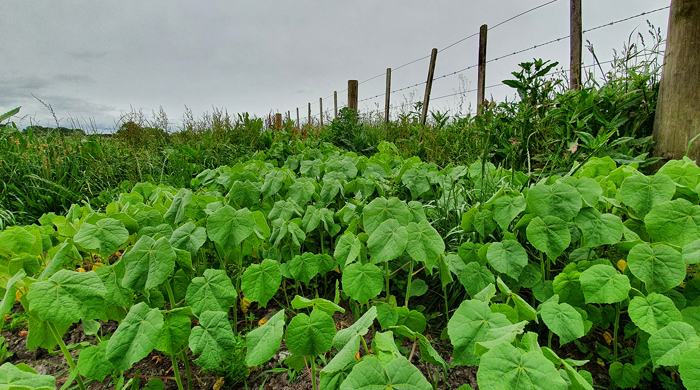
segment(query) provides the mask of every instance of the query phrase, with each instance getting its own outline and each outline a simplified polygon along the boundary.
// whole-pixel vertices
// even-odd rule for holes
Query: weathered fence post
[[[390,118],[390,104],[391,82],[391,68],[387,68],[386,75],[386,86],[385,109],[385,122],[389,124]]]
[[[477,97],[477,115],[481,115],[484,111],[485,89],[486,61],[487,36],[488,28],[486,23],[480,27],[478,57],[478,74]]]
[[[337,91],[334,91],[334,118],[337,119],[338,115],[338,110],[337,95]]]
[[[438,52],[437,48],[433,48],[431,53],[431,57],[425,91],[423,107],[421,118],[421,124],[425,126],[427,117],[429,104],[430,95],[432,86],[435,66],[437,54]]]
[[[297,125],[297,129],[300,129],[301,127],[300,117],[299,112],[299,107],[296,108],[297,119],[296,123]]]
[[[357,111],[358,107],[358,80],[348,80],[348,101],[347,108]]]
[[[308,103],[308,124],[310,130],[312,126],[311,106],[311,103]]]
[[[274,126],[276,130],[277,130],[281,129],[282,125],[282,114],[280,113],[276,113],[275,117],[275,121]]]
[[[322,98],[319,98],[319,102],[320,122],[320,126],[323,127],[323,107]]]
[[[582,85],[582,72],[581,68],[582,56],[582,17],[581,0],[570,0],[570,89],[575,90],[579,90]]]

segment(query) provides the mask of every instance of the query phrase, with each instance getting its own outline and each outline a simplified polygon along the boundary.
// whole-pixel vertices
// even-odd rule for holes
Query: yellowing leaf
[[[613,337],[609,331],[606,331],[603,335],[604,338],[607,344],[609,345],[612,343],[613,339]]]
[[[359,361],[360,359],[360,355],[359,351],[358,351],[355,356],[355,359]]]
[[[625,269],[626,269],[627,263],[624,259],[622,259],[617,262],[617,266],[620,271],[624,273]]]
[[[213,386],[213,390],[220,390],[223,386],[225,383],[225,378],[223,377],[219,377]]]
[[[251,305],[251,301],[246,297],[243,297],[241,300],[240,305],[241,311],[245,314],[247,314],[250,306]]]
[[[332,271],[334,271],[339,274],[340,274],[340,272],[339,267],[337,267]]]
[[[84,268],[80,267],[76,270],[76,271],[80,273],[84,273],[87,271]]]
[[[267,318],[261,318],[263,319],[259,320],[258,325],[260,327],[264,325],[268,321]]]

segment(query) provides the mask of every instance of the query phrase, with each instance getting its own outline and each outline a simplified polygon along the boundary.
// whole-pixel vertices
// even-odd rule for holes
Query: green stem
[[[177,385],[179,390],[184,390],[180,375],[176,357],[174,353],[171,353],[170,355],[175,378]]]
[[[311,368],[312,386],[313,390],[318,390],[315,372],[315,357],[313,357],[309,360],[311,360]]]
[[[445,316],[446,314],[445,320],[446,322],[449,321],[449,312],[448,301],[446,291],[446,286],[442,284],[442,288],[445,305]]]
[[[175,309],[176,303],[172,289],[171,285],[170,284],[170,280],[167,280],[165,284],[166,286],[166,290],[169,298],[170,304],[170,308],[171,310]]]
[[[550,329],[548,336],[548,348],[552,349],[552,341],[553,333]]]
[[[321,254],[325,254],[324,246],[323,235],[323,229],[319,229],[320,231],[320,238],[321,250]]]
[[[73,371],[77,369],[73,360],[60,334],[54,324],[48,322],[48,326],[55,338],[61,350],[64,355],[69,366],[71,371]],[[76,377],[76,381],[81,390],[87,390],[83,382],[80,374],[78,373]]]
[[[240,294],[240,286],[242,270],[243,246],[243,242],[241,242],[239,250],[238,267],[236,281],[236,295]],[[234,334],[237,334],[237,313],[238,309],[237,300],[233,302],[236,304],[234,311],[234,326],[233,328]]]
[[[192,382],[192,378],[191,374],[189,361],[187,357],[186,351],[181,352],[181,357],[184,362],[185,366],[186,374],[187,378],[188,390],[192,390],[193,389]]]
[[[390,289],[389,291],[390,286],[389,281],[389,266],[388,262],[389,261],[385,262],[386,288],[386,298],[388,303],[390,295]]]
[[[367,347],[366,341],[363,336],[360,336],[361,339],[365,350],[367,355],[368,354],[370,353],[369,350],[368,345]]]
[[[542,252],[540,252],[540,260],[541,266],[542,282],[545,282],[546,280],[546,273],[544,260],[544,256]]]
[[[620,314],[620,302],[616,303],[616,312],[614,328],[613,342],[614,344],[614,360],[617,361],[618,359],[618,333]]]
[[[411,286],[411,282],[413,274],[413,260],[410,261],[408,278],[406,295],[405,302],[405,307],[408,307],[408,304]]]

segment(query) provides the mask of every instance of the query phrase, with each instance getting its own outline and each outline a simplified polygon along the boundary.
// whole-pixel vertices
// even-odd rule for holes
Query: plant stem
[[[316,379],[315,370],[315,357],[312,357],[310,362],[311,368],[312,386],[313,390],[318,390]]]
[[[77,369],[73,360],[60,334],[54,324],[48,322],[48,326],[55,338],[61,350],[64,355],[69,366],[71,371],[73,371]],[[76,381],[81,390],[86,390],[84,383],[83,383],[81,375],[78,373],[76,377]]]
[[[179,390],[184,390],[180,375],[176,357],[174,353],[171,353],[170,356],[176,382]]]
[[[167,280],[165,284],[166,286],[166,290],[169,298],[170,304],[170,308],[171,310],[175,309],[176,303],[174,297],[174,296],[171,285],[170,284],[170,280]]]
[[[405,307],[408,307],[408,303],[410,294],[411,286],[411,282],[413,274],[413,260],[410,261],[408,278],[406,295],[405,302]]]
[[[236,289],[236,295],[240,294],[240,285],[242,270],[243,246],[243,242],[241,242],[239,250],[238,268],[238,272],[235,285]],[[237,334],[237,314],[238,308],[237,301],[233,301],[236,306],[234,309],[234,326],[233,328],[234,334]]]
[[[371,353],[369,351],[368,345],[367,347],[366,341],[363,336],[360,336],[361,339],[364,346],[364,348],[366,352],[366,354],[367,354]]]
[[[552,341],[553,333],[550,329],[549,331],[548,338],[548,348],[552,349]]]
[[[618,330],[619,326],[620,310],[620,302],[616,303],[616,312],[614,328],[613,340],[614,346],[614,360],[617,361],[618,359]]]
[[[387,302],[389,301],[390,293],[389,287],[390,289],[389,280],[389,266],[388,262],[389,261],[385,262],[385,266],[386,284],[386,296]]]
[[[181,357],[184,362],[185,366],[186,374],[187,378],[188,390],[192,390],[193,388],[192,384],[192,380],[189,362],[187,355],[186,350],[181,353]]]
[[[542,278],[541,276],[542,282],[544,282],[546,281],[546,273],[544,260],[544,256],[542,252],[540,252],[540,256],[541,270]]]

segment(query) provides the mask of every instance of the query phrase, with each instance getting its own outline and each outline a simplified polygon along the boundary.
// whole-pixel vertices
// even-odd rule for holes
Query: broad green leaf
[[[696,331],[700,334],[700,307],[694,306],[692,307],[687,307],[681,310],[682,317],[683,321],[692,325]]]
[[[177,354],[187,346],[187,341],[191,332],[191,324],[190,315],[192,315],[192,309],[187,307],[171,310],[166,312],[162,312],[164,321],[159,341],[155,348],[167,354]]]
[[[656,204],[651,209],[649,213],[645,216],[644,220],[648,234],[655,241],[665,242],[679,246],[684,246],[691,243],[696,240],[700,239],[700,206],[695,205],[684,199],[677,199],[672,201]]]
[[[389,261],[394,259],[401,255],[406,248],[408,241],[408,233],[406,227],[400,225],[398,221],[394,219],[390,219],[381,223],[373,232],[369,237],[367,242],[369,255],[371,256],[371,260],[373,264]]]
[[[191,191],[182,187],[178,192],[173,199],[169,209],[167,211],[163,216],[163,219],[173,225],[177,225],[184,220],[185,216],[185,206],[191,202],[193,195]]]
[[[16,227],[3,231],[0,235],[0,249],[15,254],[27,253],[35,255],[39,254],[35,249],[37,241],[37,237],[26,230],[22,227]]]
[[[688,265],[700,263],[700,239],[698,239],[689,244],[684,246],[682,252],[682,257],[685,264]]]
[[[246,355],[246,364],[249,366],[258,366],[270,360],[279,350],[284,333],[285,318],[284,309],[274,315],[263,325],[249,332],[246,337],[247,354]]]
[[[260,187],[258,183],[254,183],[249,180],[243,181],[235,181],[228,195],[235,201],[238,206],[247,208],[259,203],[260,199],[261,191]]]
[[[340,330],[333,339],[333,346],[340,351],[354,336],[363,336],[368,332],[369,328],[377,317],[377,307],[373,306],[354,323],[350,327]]]
[[[679,368],[680,377],[684,385],[688,389],[695,389],[700,388],[700,348],[694,348],[687,351],[681,356]]]
[[[253,233],[255,226],[255,220],[251,212],[247,209],[234,210],[232,207],[227,205],[221,208],[207,218],[206,228],[209,238],[223,247],[229,250],[237,247],[249,236]]]
[[[105,300],[105,305],[108,306],[127,307],[131,305],[132,293],[128,288],[123,287],[122,282],[124,275],[124,263],[120,261],[112,265],[99,267],[94,272],[102,281],[106,289]]]
[[[565,221],[571,220],[579,211],[582,205],[582,199],[578,192],[571,185],[560,183],[551,185],[538,184],[528,190],[527,197],[527,204],[530,210],[538,217],[543,218],[549,216],[553,216],[561,219]]]
[[[224,270],[210,269],[206,269],[201,277],[195,277],[187,289],[185,301],[191,307],[194,314],[198,316],[207,311],[218,311],[227,313],[236,300],[237,294],[231,280]]]
[[[342,370],[349,364],[355,361],[356,354],[359,352],[360,346],[360,336],[354,333],[347,342],[343,344],[338,353],[328,363],[321,371],[323,375],[331,374]]]
[[[407,229],[408,241],[406,241],[411,244],[406,246],[406,250],[413,259],[424,263],[430,269],[432,269],[440,254],[444,253],[445,249],[444,241],[437,231],[425,220],[416,223],[412,222],[408,224]]]
[[[57,343],[52,331],[49,326],[49,323],[40,319],[30,312],[28,320],[28,332],[26,344],[27,348],[31,350],[40,347],[49,350],[53,350]],[[55,324],[60,335],[62,335],[70,328],[71,324]]]
[[[669,161],[660,168],[657,174],[661,174],[669,176],[673,181],[683,186],[693,189],[697,186],[700,179],[700,168],[691,160],[685,158],[681,160],[673,160]]]
[[[266,174],[264,183],[261,188],[263,198],[267,198],[274,194],[278,193],[284,184],[285,173],[282,171],[272,171]]]
[[[241,288],[245,297],[254,302],[258,302],[261,307],[265,307],[269,300],[277,293],[282,281],[282,277],[279,264],[275,261],[270,259],[265,259],[259,264],[251,264],[244,272],[241,279]]]
[[[56,380],[53,376],[47,375],[40,375],[35,372],[28,372],[21,369],[8,362],[0,366],[0,390],[30,390],[34,389],[49,390],[55,389],[55,384]]]
[[[489,285],[495,283],[495,278],[493,274],[486,266],[483,266],[476,262],[471,262],[466,265],[459,275],[459,280],[471,298]]]
[[[382,198],[376,198],[363,208],[363,225],[365,229],[365,232],[371,236],[374,230],[378,228],[380,224],[390,219],[394,219],[402,226],[407,226],[409,219],[409,210],[405,203],[397,198],[392,198],[388,199]]]
[[[684,321],[681,313],[675,306],[670,298],[656,293],[652,293],[645,297],[641,296],[634,297],[630,302],[628,309],[628,313],[635,325],[649,334],[653,334],[670,323],[676,321]]]
[[[491,328],[498,328],[512,325],[505,315],[491,312],[487,303],[474,300],[468,300],[461,303],[448,323],[447,330],[454,348],[454,361],[453,365],[461,365],[470,366],[478,364],[479,360],[475,353],[475,343],[479,341],[485,341],[486,335]]]
[[[542,281],[542,274],[540,268],[536,267],[532,263],[528,263],[523,269],[518,279],[518,283],[523,287],[527,288],[531,288]]]
[[[360,254],[362,245],[363,245],[359,238],[349,232],[347,232],[341,236],[336,245],[334,256],[340,265],[341,264],[347,266],[357,260]]]
[[[533,390],[537,389],[558,390],[565,390],[569,387],[559,374],[553,363],[548,360],[541,352],[537,351],[524,352],[509,343],[502,343],[495,346],[482,356],[477,375],[477,381],[480,388],[491,390]]]
[[[136,290],[142,290],[155,288],[172,275],[174,268],[177,255],[166,238],[162,237],[156,241],[152,238],[148,236],[142,236],[131,249],[126,252],[122,257],[122,261],[125,267],[125,274],[122,282],[123,286]]]
[[[629,278],[625,275],[619,274],[616,269],[609,265],[599,264],[591,267],[584,271],[580,276],[581,287],[586,301],[586,303],[613,303],[620,302],[626,299],[631,288]]]
[[[22,279],[27,276],[24,270],[21,269],[7,281],[5,288],[5,293],[3,298],[0,304],[0,330],[5,321],[5,316],[9,315],[16,300],[16,296],[17,288],[15,284]]]
[[[77,323],[80,319],[88,320],[99,318],[104,319],[104,299],[106,290],[100,278],[94,272],[82,273],[66,270],[61,270],[52,275],[48,280],[32,284],[29,288],[28,296],[30,312],[37,315],[40,319],[57,324],[64,324]]]
[[[379,359],[373,356],[367,356],[355,366],[350,374],[341,385],[340,390],[362,390],[385,389],[410,390],[431,390],[431,386],[419,370],[404,357],[398,357],[383,365]]]
[[[275,202],[274,206],[268,215],[268,219],[272,221],[278,219],[291,220],[295,215],[300,217],[303,213],[303,209],[294,201],[290,199],[291,200],[283,200]]]
[[[571,241],[571,236],[566,222],[558,217],[550,216],[542,218],[536,217],[531,220],[526,229],[527,238],[533,246],[540,251],[546,253],[549,257],[553,259],[559,256],[569,245]]]
[[[618,216],[608,213],[602,214],[594,208],[583,208],[574,219],[575,224],[579,227],[583,236],[585,247],[592,248],[603,245],[613,245],[617,243],[621,240],[623,232],[623,227],[622,220]]]
[[[106,349],[106,356],[113,364],[115,371],[122,372],[128,369],[135,363],[143,359],[157,346],[163,325],[163,317],[159,309],[150,309],[146,303],[142,302],[132,307],[126,317],[119,325],[117,329],[110,339]]]
[[[657,174],[653,176],[635,175],[627,177],[622,183],[619,192],[620,200],[631,207],[637,214],[640,218],[644,218],[655,204],[666,202],[671,200],[676,190],[675,184],[668,176],[661,174]]]
[[[189,221],[178,228],[173,232],[169,240],[170,244],[175,248],[187,251],[194,256],[204,243],[205,243],[207,238],[205,227],[197,227],[193,222]]]
[[[559,181],[562,183],[570,185],[578,191],[582,199],[585,206],[592,207],[596,206],[602,194],[602,189],[599,183],[590,178],[584,177],[578,179],[571,176],[567,176]]]
[[[344,313],[346,311],[342,307],[328,300],[320,298],[309,299],[298,295],[292,300],[291,304],[293,309],[297,310],[311,307],[322,311],[331,316],[336,312]]]
[[[320,267],[318,259],[312,252],[305,252],[304,254],[295,256],[289,263],[289,271],[295,280],[308,284],[319,272]]]
[[[418,333],[423,333],[425,330],[427,325],[427,321],[424,315],[416,310],[410,310],[406,307],[401,306],[397,308],[398,319],[396,325],[399,326],[403,325],[408,328],[412,331]],[[409,336],[403,335],[405,337]]]
[[[637,277],[644,282],[648,291],[651,292],[663,293],[680,284],[685,279],[686,273],[686,267],[681,254],[669,246],[661,244],[652,247],[645,243],[636,245],[630,251],[627,260],[627,264],[631,272]]]
[[[661,365],[673,366],[681,364],[681,356],[689,350],[697,348],[700,343],[700,339],[692,326],[683,322],[672,322],[649,337],[649,350],[654,367],[655,368]]]
[[[395,307],[387,303],[383,302],[377,302],[377,319],[382,329],[385,329],[392,326],[395,326],[398,320],[398,313]]]
[[[39,277],[38,280],[42,280],[53,275],[59,270],[63,269],[74,261],[79,260],[82,258],[76,247],[67,239],[61,246],[51,260]]]
[[[287,195],[287,200],[293,200],[297,205],[301,206],[306,205],[310,201],[312,197],[315,192],[315,188],[314,184],[310,181],[305,181],[306,179],[301,179],[292,184],[288,190]]]
[[[512,220],[525,210],[526,206],[526,200],[521,196],[501,196],[494,201],[493,206],[493,218],[499,225],[502,231],[507,231],[508,227]]]
[[[537,311],[528,303],[521,297],[516,293],[513,292],[504,282],[500,277],[497,277],[496,284],[501,292],[502,293],[508,295],[513,301],[520,320],[524,320],[528,321],[535,320],[537,323]]]
[[[421,353],[421,360],[441,367],[446,371],[449,369],[449,366],[442,357],[434,348],[430,342],[424,335],[419,333],[414,333],[417,338],[419,346]]]
[[[559,336],[561,346],[569,342],[584,336],[584,322],[580,313],[567,303],[558,303],[554,301],[550,301],[542,304],[539,308],[539,313],[547,326],[550,330]]]
[[[346,267],[342,275],[342,282],[343,290],[351,297],[356,300],[361,304],[367,303],[371,299],[375,297],[382,291],[383,285],[383,274],[380,268],[372,264],[354,263]]]
[[[220,311],[208,311],[201,314],[199,318],[200,325],[193,328],[189,338],[189,346],[193,354],[201,354],[196,363],[201,367],[207,369],[214,369],[218,367],[222,361],[230,357],[230,351],[234,350],[237,343],[230,324],[228,320],[228,314]]]
[[[94,345],[84,349],[80,352],[79,358],[77,364],[77,368],[81,375],[93,380],[102,381],[114,370],[112,363],[107,359],[106,350],[108,344],[108,340],[104,340],[97,345]]]
[[[633,365],[629,363],[613,362],[609,367],[609,374],[612,381],[619,387],[624,389],[629,388],[636,386],[641,378],[640,374],[637,368]]]
[[[506,240],[502,242],[496,242],[489,246],[487,253],[487,259],[490,265],[497,271],[505,274],[515,279],[519,277],[528,260],[527,254],[525,250],[519,242],[511,240]]]
[[[414,199],[417,198],[426,192],[430,190],[430,184],[428,180],[428,172],[424,170],[411,168],[411,169],[406,170],[401,178],[403,185],[411,191],[411,195]]]
[[[76,244],[88,251],[94,251],[98,253],[103,257],[106,258],[113,253],[128,240],[129,234],[122,222],[111,218],[106,218],[98,221],[94,224],[85,222],[81,225],[80,229],[73,239]]]
[[[302,313],[294,317],[287,327],[287,330],[285,339],[287,346],[292,354],[300,356],[305,356],[314,357],[331,349],[333,339],[336,333],[335,324],[331,316],[320,310],[313,310],[310,316]]]

